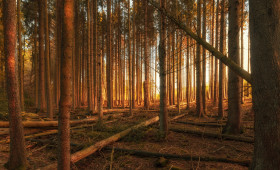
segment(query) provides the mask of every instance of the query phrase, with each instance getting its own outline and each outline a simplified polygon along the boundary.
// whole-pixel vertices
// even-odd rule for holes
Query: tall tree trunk
[[[133,44],[132,59],[132,108],[135,108],[135,57],[136,43],[135,28],[136,30],[135,26],[136,18],[135,20],[136,14],[135,16],[136,10],[136,1],[134,0],[133,3],[133,26],[132,24],[133,31],[133,35],[132,40],[133,38]]]
[[[218,60],[219,59],[215,58],[215,63],[214,84],[214,105],[217,105],[218,97],[219,88],[218,73]],[[215,47],[218,51],[219,47],[219,27],[220,29],[219,25],[220,21],[219,23],[219,0],[217,0],[216,11],[216,30],[215,34],[216,32],[215,39]]]
[[[186,59],[186,95],[187,109],[189,109],[190,105],[190,101],[191,85],[190,70],[190,44],[189,37],[186,37],[187,48]]]
[[[40,111],[43,112],[44,112],[46,108],[45,87],[45,64],[44,47],[44,3],[41,3],[39,0],[38,2],[39,6],[38,10],[39,8],[39,67],[40,73],[39,75],[40,79],[39,83],[40,83],[39,89],[40,99]]]
[[[107,0],[107,33],[106,37],[107,45],[107,55],[106,60],[107,58],[106,66],[106,70],[107,88],[107,105],[109,109],[111,109],[113,105],[112,96],[112,82],[111,78],[112,74],[111,66],[113,63],[112,64],[111,47],[111,0]]]
[[[150,65],[150,57],[148,53],[148,39],[147,41],[148,35],[148,0],[144,0],[145,18],[145,24],[144,29],[145,27],[144,44],[144,49],[145,67],[145,74],[144,91],[144,106],[147,110],[149,109],[150,101],[149,91],[150,81],[150,73],[149,69]]]
[[[75,28],[75,56],[72,57],[75,57],[75,82],[75,92],[76,100],[75,98],[74,108],[79,107],[80,107],[80,72],[80,23],[79,16],[80,18],[79,9],[79,0],[75,1],[75,22],[74,20]]]
[[[214,96],[214,61],[215,59],[213,55],[211,55],[210,58],[211,62],[210,60],[210,83],[209,87],[210,87],[211,100],[213,100]],[[211,21],[211,44],[214,48],[215,44],[214,46],[214,38],[215,22],[215,0],[212,1],[212,5],[211,16],[212,14]]]
[[[130,111],[131,116],[133,114],[132,111],[132,105],[133,101],[132,94],[132,63],[131,48],[130,30],[130,0],[128,0],[128,32],[127,34],[128,38],[127,42],[128,40],[128,54],[129,70],[128,74],[129,76],[129,100],[130,106],[129,104]]]
[[[202,61],[202,73],[203,71],[202,77],[203,75],[202,80],[202,109],[203,107],[202,113],[206,115],[206,50],[207,49],[203,48]],[[203,20],[202,37],[206,42],[206,23],[207,25],[206,16],[206,0],[203,0]]]
[[[241,33],[241,54],[240,58],[241,62],[241,67],[244,68],[244,38],[243,34],[244,30],[244,7],[245,3],[244,0],[241,0],[241,20],[240,25],[241,31],[240,29]],[[243,105],[244,101],[244,86],[243,79],[241,79],[241,102]]]
[[[54,110],[53,109],[53,105],[51,87],[50,67],[50,63],[49,48],[49,30],[48,9],[47,0],[44,0],[44,4],[45,22],[44,27],[45,25],[45,71],[46,89],[47,105],[47,109],[48,117],[52,120],[53,118],[53,114]]]
[[[59,141],[58,146],[59,151],[58,152],[59,156],[58,157],[58,170],[70,170],[70,116],[70,112],[72,105],[72,96],[71,94],[72,90],[72,86],[71,82],[72,76],[71,69],[72,71],[72,54],[73,50],[72,48],[73,44],[74,26],[74,0],[63,0],[63,23],[62,40],[63,44],[62,48],[61,67],[61,90],[60,88],[61,93],[60,102],[58,122],[59,123],[58,130],[58,137]]]
[[[223,101],[224,87],[225,71],[225,67],[223,63],[221,61],[219,64],[219,98],[218,111],[218,115],[219,117],[223,117],[224,115],[224,106]],[[221,14],[220,31],[220,51],[224,54],[225,52],[225,47],[224,49],[225,42],[224,36],[225,38],[225,31],[224,27],[225,21],[225,0],[222,0],[221,3]]]
[[[62,28],[61,24],[62,20],[62,5],[63,5],[61,0],[56,0],[56,57],[55,61],[56,65],[55,66],[56,70],[55,79],[54,88],[55,102],[56,108],[59,104],[60,90],[60,67],[61,51],[62,43],[61,45],[61,40]]]
[[[18,57],[19,65],[18,69],[19,73],[19,86],[20,102],[21,110],[24,111],[24,56],[22,54],[22,38],[21,34],[22,30],[21,15],[21,0],[17,0],[17,14],[18,36]]]
[[[202,95],[201,86],[202,79],[201,74],[201,48],[200,44],[197,43],[196,58],[196,113],[199,117],[203,115],[202,104],[202,98],[201,93]],[[197,33],[200,38],[201,36],[201,0],[198,0],[197,5]]]
[[[93,112],[93,108],[92,93],[92,84],[91,67],[91,51],[90,40],[91,36],[90,31],[91,33],[90,28],[91,28],[90,25],[91,18],[90,17],[90,2],[91,1],[87,0],[87,32],[88,30],[87,38],[87,83],[88,93],[87,91],[88,97],[88,110],[89,112]]]
[[[280,38],[279,36],[280,32],[279,27],[280,13],[279,0],[257,0],[253,1],[249,1],[250,9],[250,29],[251,57],[253,97],[253,107],[255,115],[255,133],[254,152],[252,169],[279,169],[280,165],[280,154],[279,150],[280,136],[280,121],[279,117],[280,113],[280,60],[279,56],[280,50],[279,46],[280,42]]]
[[[37,29],[38,31],[37,20],[37,16],[36,14],[35,20],[34,37],[34,58],[35,56],[34,62],[34,66],[35,78],[34,83],[35,81],[35,106],[37,110],[39,107],[39,65],[38,54],[37,37],[38,33]]]
[[[164,14],[161,14],[160,19],[160,35],[159,54],[160,74],[160,118],[160,132],[165,138],[168,132],[168,121],[167,102],[166,83],[166,64],[165,39],[166,35],[165,22],[165,18]],[[164,0],[160,0],[160,4],[161,8],[165,8],[166,4],[166,1]]]
[[[228,117],[227,124],[224,130],[225,133],[235,134],[239,134],[241,131],[241,110],[240,85],[241,85],[240,81],[240,77],[230,70],[228,70]],[[239,21],[240,13],[240,0],[231,0],[233,1],[229,1],[229,28],[228,39],[231,41],[228,41],[229,57],[229,58],[237,64],[240,64],[240,48],[239,44],[240,20]]]
[[[24,137],[23,127],[21,117],[20,101],[19,96],[18,86],[18,82],[16,70],[16,58],[15,54],[16,50],[16,7],[16,0],[3,0],[3,15],[4,37],[4,52],[6,64],[5,65],[6,81],[7,85],[6,87],[8,100],[9,118],[10,128],[9,130],[11,142],[10,143],[10,153],[8,165],[10,169],[19,169],[21,168],[26,169],[27,163],[25,146]]]

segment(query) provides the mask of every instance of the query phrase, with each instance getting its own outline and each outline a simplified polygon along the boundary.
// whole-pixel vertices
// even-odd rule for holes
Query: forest
[[[0,0],[0,169],[19,170],[71,170],[106,170],[136,170],[153,169],[172,170],[195,169],[232,169],[277,170],[280,166],[280,0]]]

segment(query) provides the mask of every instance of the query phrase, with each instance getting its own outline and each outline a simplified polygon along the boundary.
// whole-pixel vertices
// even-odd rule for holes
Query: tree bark
[[[51,74],[50,68],[50,64],[49,47],[49,26],[48,11],[47,0],[43,0],[45,1],[42,3],[44,6],[43,10],[44,8],[45,18],[44,17],[45,25],[44,23],[45,31],[45,67],[45,82],[46,88],[47,106],[47,110],[48,116],[52,121],[53,117],[53,111],[54,113],[53,106],[51,86],[51,81],[50,72]]]
[[[196,56],[196,115],[200,117],[203,116],[202,98],[201,81],[202,83],[201,70],[201,47],[199,43],[197,43]],[[197,33],[198,37],[201,37],[201,0],[198,0],[197,3]]]
[[[15,54],[16,48],[15,50],[16,44],[16,0],[3,0],[3,15],[4,37],[4,52],[6,64],[5,63],[6,81],[7,85],[6,86],[8,101],[9,117],[9,121],[11,126],[9,131],[11,140],[10,147],[10,153],[8,165],[10,169],[21,169],[19,168],[25,169],[27,165],[26,153],[25,146],[23,128],[21,118],[21,112],[19,95],[18,86],[18,82],[16,70],[16,58]]]
[[[58,137],[59,141],[58,148],[58,169],[65,170],[70,170],[70,112],[72,105],[72,86],[71,82],[72,78],[71,74],[72,66],[73,39],[74,31],[74,0],[63,0],[63,23],[62,40],[63,44],[62,48],[63,54],[61,58],[61,85],[60,89],[61,93],[60,102],[58,122],[58,129],[59,133]]]
[[[207,49],[203,48],[202,61],[202,90],[201,88],[202,92],[202,114],[206,115],[206,109],[207,111],[206,106],[206,50]],[[207,25],[206,16],[206,0],[203,0],[203,18],[202,33],[202,37],[205,42],[206,40],[206,23]]]
[[[167,104],[167,100],[166,81],[166,43],[165,45],[166,29],[165,18],[164,14],[161,14],[160,19],[160,38],[159,51],[159,55],[160,75],[160,120],[160,132],[165,138],[168,132],[168,119]],[[160,3],[161,8],[165,8],[166,4],[166,2],[165,0],[161,0]]]
[[[230,70],[228,70],[228,119],[227,124],[224,130],[225,133],[235,134],[239,134],[241,131],[241,100],[240,95],[241,91],[240,86],[241,84],[240,77]],[[230,1],[229,2],[229,28],[228,39],[231,41],[228,41],[229,57],[232,61],[236,62],[236,64],[240,64],[240,50],[239,46],[240,19],[239,21],[240,13],[240,0],[232,0]]]
[[[224,87],[225,71],[225,67],[223,63],[221,61],[219,64],[219,95],[218,112],[218,116],[220,117],[224,117],[224,102],[223,104],[224,95],[223,97],[224,91]],[[225,34],[225,25],[224,27],[225,21],[225,0],[222,0],[221,3],[221,13],[220,30],[220,51],[224,54],[225,52],[225,47],[224,49],[225,42],[225,38],[224,40]]]
[[[40,82],[39,80],[40,86],[39,85],[40,105],[40,111],[43,112],[44,112],[46,108],[45,87],[45,64],[44,47],[44,3],[42,3],[39,1],[38,0],[39,10],[39,69],[40,75],[39,73]]]
[[[106,70],[107,88],[107,107],[111,109],[112,109],[113,104],[112,97],[112,82],[111,78],[112,74],[111,75],[112,71],[111,68],[112,62],[111,64],[112,59],[111,52],[111,0],[107,0],[107,33],[106,37],[107,45],[107,49],[106,60],[107,58],[106,66]]]
[[[252,169],[278,169],[280,166],[280,154],[279,150],[280,136],[280,91],[280,60],[279,56],[280,50],[279,46],[280,42],[280,21],[280,0],[255,0],[253,1],[249,1],[250,9],[249,13],[250,19],[250,23],[251,63],[253,83],[252,82],[253,92],[253,104],[255,127],[255,138],[253,162]]]
[[[144,51],[145,69],[145,74],[144,91],[144,105],[145,109],[149,110],[150,100],[150,94],[149,96],[150,90],[150,71],[150,57],[148,53],[148,19],[148,0],[144,0],[145,18],[145,24],[144,29],[145,27],[144,44]]]
[[[19,79],[19,88],[20,100],[21,110],[24,111],[24,56],[22,54],[22,38],[21,34],[22,30],[21,15],[21,0],[17,0],[17,15],[18,37],[18,57],[19,65],[18,63]]]

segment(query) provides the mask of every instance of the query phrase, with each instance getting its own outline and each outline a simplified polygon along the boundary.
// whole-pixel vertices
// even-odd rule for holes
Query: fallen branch
[[[194,122],[177,121],[176,122],[176,123],[185,124],[198,126],[202,126],[205,127],[203,126],[215,127],[219,128],[224,127],[227,125],[223,123],[224,124],[214,123],[208,123]],[[250,129],[254,129],[253,128],[248,126],[244,126],[244,128]]]
[[[227,140],[232,140],[237,141],[250,143],[254,143],[254,139],[252,138],[237,136],[233,135],[221,134],[213,132],[206,132],[198,130],[186,129],[180,129],[170,128],[170,131],[172,131],[180,133],[188,133],[192,134],[201,135],[205,137],[209,137],[220,138]]]
[[[105,147],[110,144],[119,140],[127,135],[132,131],[138,129],[142,127],[145,127],[157,122],[158,122],[159,118],[158,116],[143,122],[139,124],[127,129],[108,138],[98,142],[91,146],[75,153],[71,155],[71,163],[75,163],[82,159],[87,157],[88,156]],[[57,167],[57,163],[41,168],[41,169],[45,170],[49,170],[53,169]],[[177,119],[186,115],[187,114],[182,114],[170,119],[173,120]]]
[[[53,127],[57,127],[58,125],[58,121],[24,121],[23,124],[24,127],[27,128],[40,128]],[[90,123],[94,122],[99,119],[98,118],[96,115],[95,117],[84,119],[78,120],[74,120],[70,121],[70,125],[72,126],[85,123]],[[0,128],[9,128],[9,122],[7,121],[0,121]],[[120,113],[122,114],[117,114],[118,116],[124,114]],[[111,115],[106,115],[106,117],[109,117]]]
[[[163,157],[169,159],[180,159],[190,161],[188,160],[198,161],[215,162],[221,162],[234,164],[238,164],[244,166],[249,166],[251,162],[250,160],[244,160],[232,159],[215,157],[201,156],[183,155],[168,154],[152,152],[145,151],[139,150],[134,150],[119,148],[114,148],[114,151],[124,152],[133,155],[143,157]],[[108,150],[112,150],[112,148],[107,147],[104,149]]]
[[[46,136],[56,134],[58,133],[58,130],[48,130],[46,131],[45,131],[41,133],[34,134],[26,136],[24,136],[24,139],[28,139],[38,137]],[[76,127],[72,127],[71,130],[71,132],[73,132],[79,129],[89,127],[93,125],[91,124],[89,125],[84,125]],[[0,140],[0,143],[8,143],[10,142],[10,138],[6,138],[8,139]],[[112,121],[108,121],[104,124],[115,122],[117,120],[113,120]]]

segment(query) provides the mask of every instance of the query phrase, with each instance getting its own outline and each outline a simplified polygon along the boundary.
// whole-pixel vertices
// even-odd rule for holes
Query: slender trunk
[[[91,33],[90,28],[91,28],[90,25],[91,18],[90,17],[90,2],[91,1],[87,0],[87,30],[88,32],[87,37],[87,85],[88,93],[87,91],[88,97],[88,110],[89,112],[93,112],[93,108],[92,93],[92,84],[91,67],[91,57],[90,52],[91,54],[90,38],[91,36],[90,31]]]
[[[131,50],[131,46],[129,45],[131,45],[130,41],[131,43],[130,36],[130,0],[128,0],[128,32],[127,34],[128,38],[127,42],[128,40],[128,59],[129,65],[128,63],[129,69],[128,73],[129,77],[129,100],[130,106],[129,104],[130,111],[131,116],[133,114],[132,111],[132,105],[133,101],[132,96],[132,61]]]
[[[241,21],[240,25],[241,31],[240,29],[241,33],[241,54],[240,58],[241,62],[241,67],[244,68],[244,38],[243,34],[244,28],[244,4],[245,6],[244,2],[245,4],[244,0],[241,0]],[[243,105],[244,101],[244,86],[243,79],[241,79],[241,102]]]
[[[15,50],[16,44],[16,0],[8,0],[10,1],[5,0],[3,3],[3,15],[4,37],[4,52],[6,64],[5,66],[6,80],[7,85],[6,86],[8,100],[9,118],[10,127],[9,132],[11,141],[10,142],[10,154],[8,163],[9,169],[19,169],[21,168],[26,169],[27,163],[25,146],[24,137],[23,127],[21,119],[21,114],[19,94],[18,87],[18,82],[16,70],[16,48]]]
[[[79,108],[80,104],[80,91],[79,93],[80,85],[80,51],[80,25],[79,16],[80,18],[79,11],[79,1],[75,1],[75,35],[75,69],[75,88],[76,97],[75,101],[76,101],[74,104],[74,108],[78,106]]]
[[[202,77],[203,75],[202,80],[202,109],[203,107],[202,113],[206,115],[206,109],[207,111],[206,106],[206,50],[207,49],[203,48],[202,61],[202,73],[203,71]],[[207,24],[206,17],[206,0],[203,0],[203,21],[202,36],[203,40],[207,41],[206,40],[206,22]]]
[[[218,79],[218,60],[217,58],[213,59],[215,60],[214,82],[214,105],[217,105],[219,88]],[[219,27],[220,29],[219,25],[220,21],[219,23],[219,0],[217,0],[216,15],[216,30],[215,34],[216,32],[215,39],[215,46],[216,50],[219,50]]]
[[[46,88],[47,106],[47,110],[48,116],[52,121],[53,117],[53,106],[52,97],[51,86],[50,81],[51,83],[50,74],[50,64],[49,47],[49,28],[48,11],[47,0],[43,0],[45,1],[42,3],[44,6],[45,19],[44,17],[45,22],[44,26],[45,26],[45,62],[45,82]]]
[[[133,35],[132,40],[133,38],[133,44],[132,59],[132,101],[131,99],[132,104],[132,108],[135,108],[135,57],[136,43],[135,28],[135,24],[136,20],[135,18],[136,14],[135,16],[136,10],[136,1],[134,0],[133,3],[133,23],[132,27],[133,31]]]
[[[161,14],[160,19],[160,36],[159,53],[160,73],[160,116],[160,131],[163,136],[166,137],[168,132],[168,120],[167,103],[166,84],[166,61],[165,42],[166,33],[165,26],[165,18],[164,14]],[[161,8],[165,8],[166,4],[166,1],[164,0],[160,0],[160,2]]]
[[[39,90],[38,92],[39,88],[39,65],[38,54],[37,37],[38,33],[37,29],[38,31],[37,22],[37,16],[36,14],[35,20],[34,37],[34,57],[35,57],[34,61],[34,65],[35,69],[34,68],[35,76],[35,82],[34,80],[35,84],[34,83],[35,87],[35,106],[37,110],[39,107]]]
[[[224,115],[224,106],[223,101],[224,85],[225,71],[225,67],[223,63],[221,61],[219,64],[219,96],[218,113],[219,117],[223,117]],[[224,55],[225,51],[224,46],[225,38],[224,40],[225,32],[224,26],[225,22],[225,0],[222,0],[221,3],[221,14],[220,31],[220,50]]]
[[[150,80],[150,68],[149,70],[150,64],[150,57],[148,53],[148,39],[147,41],[148,35],[148,0],[144,0],[145,18],[145,24],[144,29],[145,27],[144,44],[144,50],[145,68],[145,74],[144,91],[144,105],[145,109],[149,110],[150,100],[149,92]]]
[[[40,99],[40,111],[43,112],[44,112],[46,108],[45,87],[45,64],[44,47],[44,3],[40,3],[38,0],[39,8],[38,7],[39,11],[39,67],[40,73],[39,77],[40,79],[39,83],[40,83],[39,89]]]
[[[21,17],[20,12],[21,14],[21,0],[17,0],[17,14],[18,36],[18,57],[19,65],[18,63],[19,79],[19,88],[20,100],[21,110],[24,111],[24,56],[22,54],[22,44],[21,27],[22,29]]]
[[[107,0],[107,32],[106,37],[107,45],[107,49],[106,60],[107,58],[106,66],[106,70],[107,88],[107,106],[110,110],[111,109],[113,105],[112,96],[112,82],[111,78],[112,74],[111,65],[114,64],[110,61],[112,61],[111,50],[111,0]]]
[[[55,61],[56,65],[55,67],[56,69],[55,80],[54,87],[55,103],[56,107],[58,106],[60,94],[60,67],[61,49],[62,45],[61,43],[62,25],[61,27],[62,17],[62,3],[60,0],[56,0],[56,57]]]
[[[71,82],[72,76],[71,69],[72,71],[72,54],[73,50],[72,48],[73,44],[74,26],[74,0],[63,0],[63,23],[62,40],[63,44],[62,48],[61,67],[61,92],[59,112],[58,123],[58,132],[59,132],[58,136],[59,141],[58,146],[58,170],[70,170],[70,122],[69,124],[70,118],[70,112],[72,105],[72,86]]]
[[[200,44],[197,43],[196,58],[196,113],[199,117],[203,115],[202,104],[201,87],[202,78],[201,75],[201,48]],[[198,0],[197,4],[197,33],[200,38],[201,36],[201,0]]]

